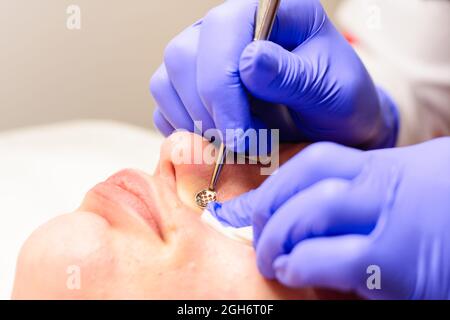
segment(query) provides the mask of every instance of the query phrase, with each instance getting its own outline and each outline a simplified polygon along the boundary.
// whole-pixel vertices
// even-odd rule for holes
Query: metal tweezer
[[[263,40],[268,40],[270,36],[276,17],[279,6],[281,0],[260,0],[257,11],[256,16],[254,41]],[[216,186],[224,165],[227,152],[226,148],[223,141],[220,146],[210,184],[209,190],[215,191]]]

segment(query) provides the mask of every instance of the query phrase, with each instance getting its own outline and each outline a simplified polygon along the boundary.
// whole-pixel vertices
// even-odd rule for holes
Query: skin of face
[[[177,133],[166,139],[161,148],[160,162],[153,176],[134,170],[121,171],[88,192],[81,206],[76,212],[60,216],[37,229],[29,238],[23,246],[17,262],[16,275],[12,298],[17,299],[299,299],[340,298],[341,296],[327,291],[311,289],[293,290],[283,287],[276,282],[264,279],[257,270],[253,248],[227,238],[200,221],[201,210],[194,203],[195,193],[208,186],[214,164],[203,161],[191,164],[174,161],[181,153],[193,162],[195,156],[194,149],[208,153],[212,146],[199,136],[187,133]],[[218,201],[230,199],[259,186],[266,177],[260,175],[260,165],[226,164],[218,184]],[[281,164],[305,147],[300,145],[285,145],[280,150]]]

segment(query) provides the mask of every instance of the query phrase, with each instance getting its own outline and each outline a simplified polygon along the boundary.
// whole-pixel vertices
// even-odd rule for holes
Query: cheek
[[[250,165],[235,164],[231,165],[226,165],[224,169],[218,184],[218,195],[219,201],[224,201],[232,199],[260,186],[267,176],[261,176],[261,167],[257,165]]]

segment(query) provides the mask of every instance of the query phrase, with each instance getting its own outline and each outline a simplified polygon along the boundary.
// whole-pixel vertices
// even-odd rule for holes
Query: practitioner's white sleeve
[[[355,47],[369,70],[376,83],[387,90],[397,103],[400,113],[400,134],[398,142],[399,146],[414,144],[440,136],[450,136],[450,1],[396,0],[348,0],[338,9],[337,20],[341,28],[354,36],[356,40]]]

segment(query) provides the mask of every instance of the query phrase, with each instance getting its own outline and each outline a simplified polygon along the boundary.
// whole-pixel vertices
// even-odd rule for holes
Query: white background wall
[[[0,130],[65,120],[91,118],[120,120],[151,128],[153,104],[148,88],[149,78],[161,61],[164,48],[168,41],[187,26],[202,16],[213,6],[219,4],[222,0],[48,0],[0,0]],[[69,31],[66,27],[66,8],[72,4],[80,5],[82,16],[81,31]],[[340,0],[327,0],[327,6],[335,4]]]

